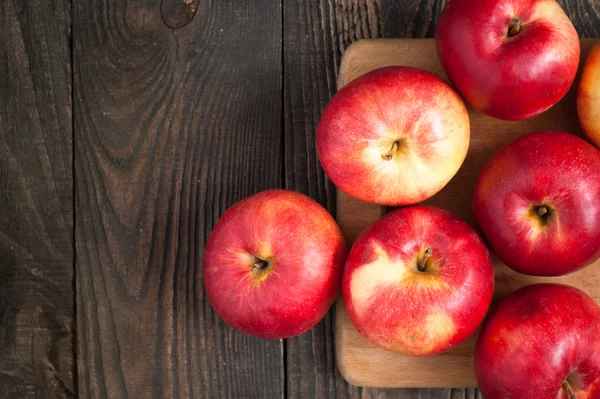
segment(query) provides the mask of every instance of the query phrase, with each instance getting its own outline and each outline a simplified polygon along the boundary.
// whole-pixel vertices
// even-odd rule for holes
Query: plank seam
[[[76,169],[75,165],[76,147],[75,142],[76,138],[75,129],[75,88],[74,73],[75,69],[74,58],[74,13],[73,0],[69,1],[70,8],[69,12],[70,16],[69,45],[70,78],[71,114],[71,152],[72,201],[72,262],[73,272],[72,276],[73,298],[72,342],[73,368],[73,390],[72,397],[78,397],[79,388],[78,379],[78,367],[79,367],[77,346],[79,331],[77,327],[77,264],[76,227],[76,197],[77,193],[76,188]]]
[[[286,113],[285,102],[285,0],[280,0],[280,7],[281,33],[281,47],[280,51],[281,65],[280,93],[281,101],[281,110],[280,133],[281,140],[280,149],[281,178],[280,185],[282,188],[286,188],[286,162],[285,117]],[[283,398],[287,399],[289,395],[288,388],[288,352],[287,347],[289,340],[287,339],[281,340],[282,350],[283,374],[282,382],[283,384],[282,394]]]

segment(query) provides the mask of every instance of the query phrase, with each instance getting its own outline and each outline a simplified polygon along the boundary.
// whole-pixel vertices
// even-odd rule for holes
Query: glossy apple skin
[[[600,148],[600,42],[598,42],[588,56],[584,66],[577,95],[577,107],[580,123],[587,137],[594,143],[596,147]]]
[[[600,399],[600,308],[588,295],[576,288],[557,284],[538,284],[521,288],[508,296],[493,310],[483,326],[476,343],[475,366],[478,385],[484,397],[488,399],[569,399],[562,382],[568,379],[577,399]]]
[[[456,173],[465,159],[470,139],[470,127],[468,115],[464,104],[457,94],[441,79],[423,70],[407,67],[386,67],[366,74],[343,87],[331,100],[324,111],[317,130],[317,147],[320,160],[326,173],[337,187],[348,194],[363,201],[385,205],[407,205],[423,201],[441,190]],[[389,154],[395,142],[399,144],[389,160],[383,156]]]
[[[475,217],[494,253],[509,267],[524,274],[543,276],[557,276],[566,274],[591,264],[600,257],[600,152],[584,140],[571,134],[559,132],[537,132],[522,137],[510,143],[495,154],[484,167],[476,185],[473,203]],[[535,214],[535,208],[544,205],[549,210],[544,219]]]
[[[292,191],[275,189],[261,192],[238,202],[226,211],[216,225],[208,240],[204,255],[204,286],[209,300],[216,312],[227,324],[244,333],[261,338],[278,339],[294,336],[309,330],[323,318],[339,292],[346,249],[343,237],[335,221],[323,207],[308,197]],[[252,273],[256,258],[269,261],[269,265],[256,273]]]
[[[567,92],[576,77],[580,55],[580,44],[576,30],[558,3],[552,0],[450,0],[442,11],[435,33],[436,48],[443,67],[450,80],[468,103],[489,116],[506,120],[520,120],[539,114],[557,103]],[[519,18],[521,31],[513,37],[508,36],[512,18]]]
[[[437,208],[425,206],[415,206],[392,211],[370,226],[357,238],[349,254],[344,270],[342,289],[347,311],[351,321],[360,334],[374,345],[392,351],[414,356],[425,356],[441,352],[457,345],[470,336],[480,324],[490,304],[494,288],[494,273],[489,253],[482,240],[470,226],[449,212]],[[432,250],[424,272],[419,271],[418,266],[428,248]]]

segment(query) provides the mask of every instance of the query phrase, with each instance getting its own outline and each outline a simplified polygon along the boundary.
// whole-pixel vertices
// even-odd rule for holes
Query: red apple
[[[589,139],[600,149],[600,40],[594,47],[588,56],[581,76],[581,79],[577,94],[577,102],[578,114],[581,126]]]
[[[552,0],[449,0],[442,12],[435,33],[436,46],[441,63],[451,82],[472,106],[490,116],[507,120],[519,120],[539,114],[556,104],[567,92],[574,80],[578,67],[580,55],[580,44],[577,33],[568,17],[557,2]]]
[[[600,308],[588,295],[576,288],[555,284],[538,284],[519,289],[502,301],[484,324],[476,343],[475,362],[476,376],[481,392],[486,399],[600,399]]]
[[[317,147],[320,159],[326,173],[337,187],[352,196],[367,202],[389,205],[404,205],[416,203],[429,198],[445,186],[458,170],[465,158],[469,146],[470,128],[467,111],[460,97],[441,79],[425,71],[408,67],[387,67],[366,74],[342,88],[331,100],[324,111],[317,131]]]
[[[552,132],[537,132],[519,138],[498,151],[485,166],[476,185],[474,197],[474,211],[476,219],[495,254],[508,266],[521,273],[543,276],[558,276],[574,271],[592,263],[600,257],[600,152],[582,139],[568,133]]]
[[[346,263],[342,283],[342,289],[348,314],[357,331],[374,345],[392,351],[415,356],[431,355],[448,349],[462,342],[474,332],[481,322],[490,304],[494,288],[494,273],[489,253],[483,242],[470,226],[449,212],[424,205],[396,210],[386,215],[366,229],[354,243]]]
[[[346,251],[343,237],[336,223],[326,210],[316,202],[301,194],[286,190],[267,190],[238,202],[226,211],[216,225],[206,245],[204,256],[204,284],[208,298],[216,312],[227,324],[247,334],[262,338],[278,339],[298,335],[310,329],[322,319],[332,304],[340,288],[343,265]]]

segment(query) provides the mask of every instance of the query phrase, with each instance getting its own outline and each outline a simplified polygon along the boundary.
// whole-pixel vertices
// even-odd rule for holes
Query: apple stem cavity
[[[521,21],[518,17],[513,17],[509,25],[508,33],[508,37],[513,37],[519,34],[521,30]]]
[[[269,262],[267,261],[256,257],[256,261],[253,266],[252,268],[252,272],[253,274],[257,274],[259,271],[263,270],[269,266]]]
[[[425,251],[423,256],[418,263],[417,267],[420,272],[425,272],[427,264],[428,258],[432,256],[432,250],[431,248],[427,248]]]
[[[566,391],[567,394],[569,399],[577,399],[577,398],[570,384],[566,379],[562,384],[562,388]]]
[[[553,208],[543,204],[541,205],[535,205],[530,208],[530,217],[537,218],[539,222],[541,227],[547,226],[552,218],[553,214]]]
[[[394,141],[390,150],[386,153],[382,154],[382,158],[387,161],[392,160],[394,155],[397,151],[399,146],[399,142],[398,141]]]

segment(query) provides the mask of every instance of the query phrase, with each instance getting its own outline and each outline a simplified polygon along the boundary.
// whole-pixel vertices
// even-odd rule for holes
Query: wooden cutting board
[[[336,351],[338,367],[341,373],[348,382],[355,385],[377,387],[476,387],[473,365],[474,336],[454,349],[432,357],[417,358],[407,357],[376,348],[364,340],[354,328],[347,315],[342,298],[336,304]],[[578,82],[577,78],[571,90],[561,102],[543,114],[525,121],[509,122],[493,119],[469,108],[471,124],[471,142],[467,157],[458,173],[444,189],[425,203],[438,206],[451,211],[475,227],[474,217],[471,210],[471,202],[476,180],[486,161],[503,145],[528,132],[546,130],[561,130],[582,136],[582,132],[577,121],[575,93]],[[433,39],[376,39],[359,41],[350,46],[342,58],[338,83],[339,88],[361,75],[377,68],[392,65],[405,65],[425,69],[447,80],[437,57]],[[496,280],[495,302],[517,288],[536,282],[561,282],[581,288],[600,304],[600,262],[566,277],[552,278],[538,278],[522,275],[510,270],[494,257]],[[337,219],[350,245],[364,228],[379,218],[386,211],[382,207],[361,202],[337,191]],[[596,39],[583,39],[582,43],[582,61],[587,56]]]

